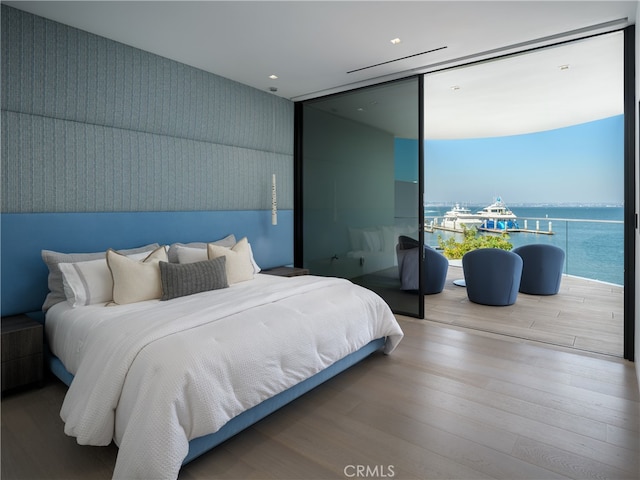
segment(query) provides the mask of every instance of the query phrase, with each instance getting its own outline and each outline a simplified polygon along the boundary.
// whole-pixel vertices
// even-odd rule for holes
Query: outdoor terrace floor
[[[452,280],[464,278],[462,267],[450,265],[444,291],[439,294],[425,296],[425,319],[453,326],[493,333],[585,351],[623,357],[623,323],[624,319],[623,300],[624,287],[573,276],[563,276],[559,294],[550,296],[538,296],[519,293],[515,305],[499,307],[486,306],[473,303],[468,300],[465,288],[454,285]]]

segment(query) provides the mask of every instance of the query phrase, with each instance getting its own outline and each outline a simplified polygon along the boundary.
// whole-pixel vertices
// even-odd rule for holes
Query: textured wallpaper
[[[279,208],[293,209],[293,103],[270,94],[143,51],[2,5],[2,143],[2,212],[71,212],[189,210],[249,210],[270,208],[271,174],[277,174]]]

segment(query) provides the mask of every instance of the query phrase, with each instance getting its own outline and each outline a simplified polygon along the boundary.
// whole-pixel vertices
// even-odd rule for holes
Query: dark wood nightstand
[[[284,266],[280,267],[277,267],[270,269],[260,271],[266,274],[287,277],[292,277],[304,275],[309,275],[309,270],[305,268],[291,267]]]
[[[1,318],[1,389],[2,393],[8,390],[34,383],[41,383],[43,378],[43,325],[25,315],[18,315]]]

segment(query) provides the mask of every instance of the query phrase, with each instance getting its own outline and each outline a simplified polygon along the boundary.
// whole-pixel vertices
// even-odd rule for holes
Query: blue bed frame
[[[66,253],[75,253],[104,251],[108,248],[130,248],[155,242],[163,244],[212,241],[232,233],[239,239],[246,236],[250,241],[256,262],[264,269],[293,263],[293,211],[278,211],[278,226],[271,225],[271,211],[202,211],[198,212],[147,212],[2,214],[0,218],[1,252],[1,306],[2,316],[26,313],[33,318],[45,322],[41,307],[48,292],[47,282],[48,270],[41,257],[41,250],[46,249]],[[189,444],[189,452],[182,464],[187,463],[307,392],[375,352],[384,346],[385,339],[380,337],[310,378],[240,414],[215,433],[193,439]],[[49,354],[47,360],[50,370],[67,385],[71,384],[73,376],[55,356]]]

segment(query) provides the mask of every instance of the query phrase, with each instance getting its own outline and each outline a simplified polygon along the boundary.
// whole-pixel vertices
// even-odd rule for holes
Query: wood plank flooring
[[[425,296],[425,318],[437,322],[542,342],[575,349],[623,357],[624,287],[577,277],[563,276],[559,293],[551,296],[536,296],[519,293],[515,305],[500,307],[479,305],[468,301],[465,288],[453,285],[452,280],[465,277],[460,266],[450,266],[444,292],[439,294]]]
[[[640,477],[640,396],[633,363],[614,357],[569,350],[435,322],[398,317],[406,336],[392,355],[375,354],[182,468],[180,479],[314,479],[369,478],[422,479],[635,479]],[[64,434],[59,412],[67,387],[51,378],[43,388],[13,394],[2,399],[2,452],[1,474],[3,479],[110,479],[117,448],[80,446]]]

